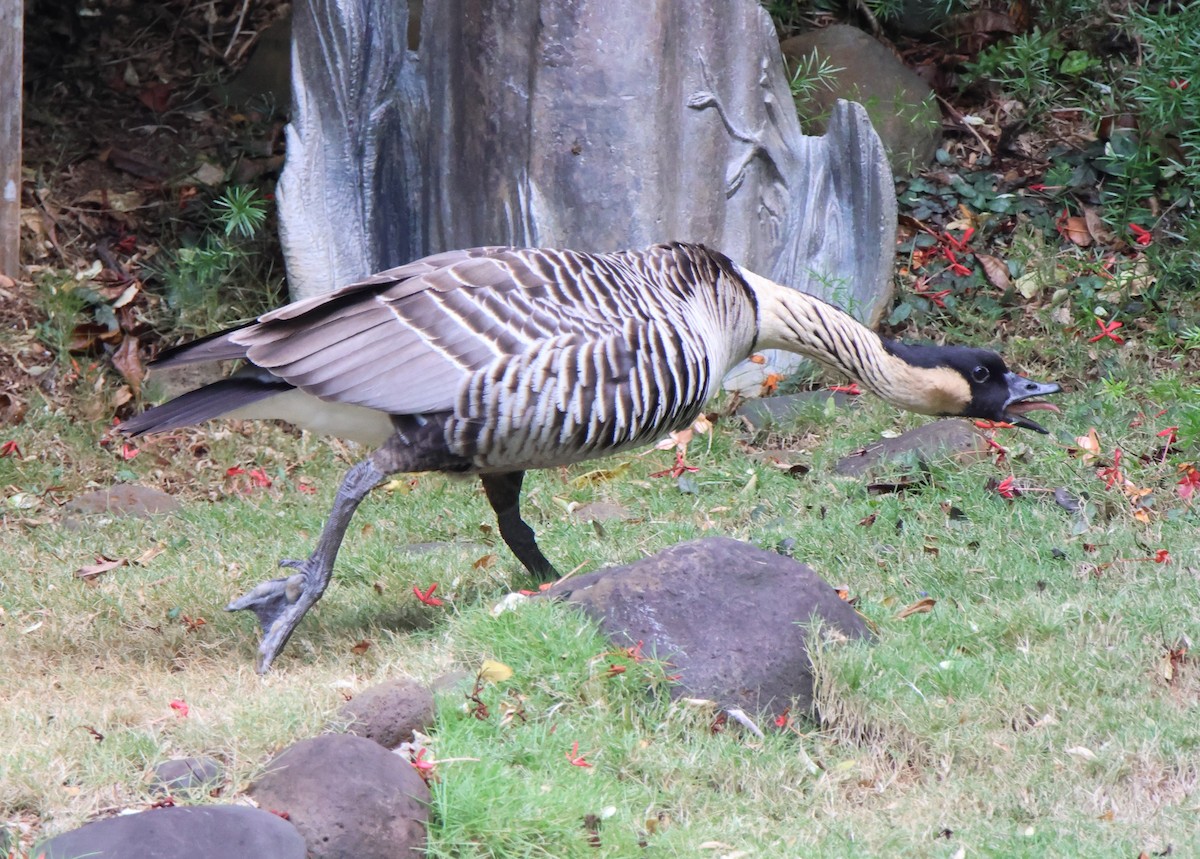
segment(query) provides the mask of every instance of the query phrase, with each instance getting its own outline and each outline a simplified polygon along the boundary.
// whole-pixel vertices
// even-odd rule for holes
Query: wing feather
[[[596,337],[620,330],[617,315],[551,278],[566,274],[561,264],[547,264],[545,251],[481,248],[436,255],[380,274],[337,291],[286,306],[261,317],[259,322],[230,335],[230,340],[245,349],[248,359],[289,383],[325,400],[364,406],[395,415],[451,409],[467,378],[500,359],[535,350],[545,340],[566,335]]]

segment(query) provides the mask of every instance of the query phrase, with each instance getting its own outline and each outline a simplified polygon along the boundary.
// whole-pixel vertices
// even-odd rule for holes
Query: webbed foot
[[[311,557],[308,561],[283,560],[279,564],[299,570],[295,574],[261,583],[248,593],[226,606],[227,611],[251,610],[256,615],[263,629],[263,637],[259,645],[256,672],[264,675],[308,610],[322,595],[329,582],[331,569],[321,570]]]

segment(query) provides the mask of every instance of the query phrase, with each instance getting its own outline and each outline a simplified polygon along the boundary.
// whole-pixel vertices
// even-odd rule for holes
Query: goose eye
[[[987,381],[990,375],[989,370],[983,366],[977,366],[972,372],[972,378],[977,383],[982,383]]]

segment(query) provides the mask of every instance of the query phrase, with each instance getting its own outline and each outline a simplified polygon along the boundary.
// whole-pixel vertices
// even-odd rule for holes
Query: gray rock
[[[158,402],[175,397],[218,380],[225,375],[221,366],[214,364],[194,364],[167,368],[151,366],[147,383],[143,392],[146,400]]]
[[[455,670],[439,676],[432,681],[431,688],[435,694],[448,694],[469,693],[472,689],[477,675],[461,670]]]
[[[680,544],[631,565],[605,569],[570,580],[554,590],[596,617],[605,633],[622,647],[642,640],[644,652],[669,661],[682,678],[673,695],[707,698],[752,712],[777,713],[794,702],[799,712],[811,711],[813,682],[807,651],[808,622],[816,619],[852,639],[871,637],[862,619],[809,566],[729,538],[713,537]]]
[[[372,740],[389,749],[394,749],[402,743],[412,741],[414,729],[427,733],[433,721],[434,711],[433,693],[429,686],[410,680],[392,680],[366,689],[356,695],[339,710],[339,717],[349,723],[346,731],[357,736]]]
[[[420,855],[424,851],[429,798],[429,790],[412,764],[370,740],[349,735],[325,735],[297,742],[270,761],[265,774],[247,791],[262,807],[286,813],[305,839],[310,859],[352,858],[357,859],[388,859]]]
[[[816,55],[815,68],[823,62],[837,69],[832,88],[818,87],[809,100],[800,102],[802,115],[817,117],[827,115],[839,99],[854,101],[864,106],[888,153],[893,172],[900,176],[913,174],[931,162],[941,141],[941,112],[930,86],[896,57],[890,50],[867,34],[851,26],[835,25],[788,39],[780,46],[792,70],[807,57]],[[820,130],[822,122],[814,123],[814,130]]]
[[[834,467],[836,473],[846,476],[862,476],[889,465],[914,458],[918,464],[925,464],[934,459],[954,459],[964,462],[989,456],[989,449],[983,435],[968,421],[960,419],[948,419],[926,424],[891,439],[882,439],[840,459]]]
[[[761,430],[777,425],[791,422],[798,416],[815,408],[823,408],[830,399],[840,408],[845,408],[853,404],[858,398],[840,392],[821,390],[815,390],[751,400],[743,404],[737,411],[737,415],[746,419],[753,430]]]
[[[893,18],[889,18],[885,23],[888,27],[910,36],[924,36],[948,21],[951,5],[942,0],[902,0],[899,10]]]
[[[630,519],[633,514],[621,504],[602,500],[583,504],[573,510],[572,517],[587,522],[599,522]]]
[[[172,795],[194,791],[210,790],[218,784],[224,775],[221,766],[215,759],[208,757],[190,757],[164,761],[155,766],[150,784],[151,790],[156,793]]]
[[[172,496],[159,490],[134,484],[121,484],[110,488],[89,492],[71,499],[64,507],[68,514],[106,514],[116,516],[146,517],[157,514],[173,512],[179,508],[179,502]]]
[[[32,853],[48,859],[210,859],[214,857],[252,857],[256,859],[306,859],[305,841],[293,825],[268,811],[242,806],[192,806],[166,808],[96,821],[51,839]]]

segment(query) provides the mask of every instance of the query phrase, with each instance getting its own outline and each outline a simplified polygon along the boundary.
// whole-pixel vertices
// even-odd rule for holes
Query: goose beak
[[[1033,398],[1059,393],[1063,389],[1056,383],[1040,383],[1025,378],[1009,371],[1005,378],[1008,388],[1009,396],[1003,407],[1003,419],[1013,424],[1045,434],[1047,430],[1035,422],[1025,417],[1025,413],[1037,410],[1045,410],[1061,413],[1060,409],[1054,404]]]

